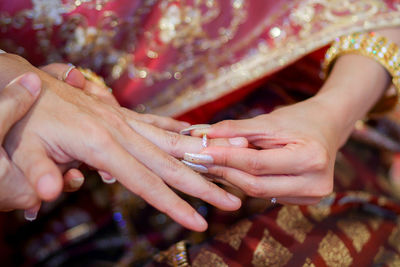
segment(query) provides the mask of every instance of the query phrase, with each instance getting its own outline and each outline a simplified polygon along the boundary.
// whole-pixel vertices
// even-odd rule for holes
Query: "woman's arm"
[[[211,174],[222,177],[252,196],[267,198],[277,197],[281,203],[308,204],[319,202],[320,198],[332,192],[333,188],[333,172],[336,155],[339,148],[348,138],[357,120],[363,118],[379,99],[390,83],[390,77],[383,67],[373,60],[355,55],[346,55],[339,58],[334,66],[329,78],[316,96],[296,104],[280,108],[270,113],[250,119],[237,121],[224,121],[216,124],[209,128],[193,130],[191,135],[198,136],[205,134],[212,138],[221,137],[246,137],[249,142],[261,149],[207,147],[201,154],[187,154],[185,160],[198,164],[203,164]],[[399,43],[400,28],[379,31],[377,34],[382,34],[392,41]]]

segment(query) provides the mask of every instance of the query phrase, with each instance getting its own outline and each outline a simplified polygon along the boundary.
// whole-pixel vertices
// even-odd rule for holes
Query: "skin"
[[[233,137],[242,136],[259,149],[210,147],[203,149],[201,154],[211,156],[213,163],[197,161],[196,163],[207,165],[209,173],[221,177],[244,191],[247,195],[269,199],[275,196],[280,203],[295,204],[314,204],[319,202],[321,198],[331,193],[333,189],[333,174],[335,158],[338,150],[346,141],[353,129],[355,122],[364,117],[367,113],[381,97],[383,93],[390,83],[390,77],[384,68],[374,60],[361,56],[348,54],[343,56],[338,59],[328,79],[319,92],[313,97],[305,101],[278,109],[270,113],[246,120],[226,121],[215,124],[209,128],[192,131],[192,136],[201,136],[206,133],[210,138]],[[385,36],[400,45],[400,28],[380,30],[377,34]]]
[[[14,164],[18,166],[41,200],[50,201],[55,199],[61,192],[63,181],[59,166],[68,166],[72,163],[82,162],[100,171],[108,173],[134,193],[187,228],[201,232],[207,228],[207,223],[191,206],[176,195],[168,186],[171,186],[178,190],[201,199],[219,208],[226,210],[237,210],[240,206],[240,200],[205,179],[191,170],[174,157],[182,158],[185,151],[199,152],[201,148],[201,138],[188,137],[158,128],[153,125],[178,125],[175,121],[147,115],[141,115],[120,107],[106,103],[100,98],[66,84],[32,66],[25,60],[15,55],[3,54],[0,58],[0,87],[14,77],[26,72],[34,72],[39,76],[42,86],[40,97],[23,119],[16,123],[7,136],[4,145]],[[224,146],[232,146],[227,139],[212,140],[211,145]],[[185,126],[181,125],[171,128],[178,130]],[[243,139],[241,146],[247,146],[247,141]]]

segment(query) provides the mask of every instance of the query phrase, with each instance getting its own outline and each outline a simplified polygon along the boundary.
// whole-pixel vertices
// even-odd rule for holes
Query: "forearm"
[[[350,134],[356,121],[364,117],[367,112],[371,109],[382,96],[385,91],[389,86],[391,82],[390,76],[383,66],[376,61],[363,56],[351,54],[340,56],[336,62],[326,82],[317,95],[313,98],[323,105],[329,115],[329,119],[337,131],[340,145],[343,144]],[[400,45],[400,28],[394,28],[377,31],[377,35],[381,35],[386,37],[391,41]]]

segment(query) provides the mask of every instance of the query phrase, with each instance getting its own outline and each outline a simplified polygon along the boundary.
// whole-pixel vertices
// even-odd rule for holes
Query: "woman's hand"
[[[193,135],[198,136],[206,133],[210,138],[227,137],[237,137],[241,136],[247,138],[250,144],[254,145],[258,149],[223,147],[210,147],[203,149],[201,155],[186,154],[185,159],[197,164],[205,164],[210,174],[219,176],[238,187],[251,196],[269,199],[275,196],[280,203],[305,204],[312,204],[317,202],[323,197],[332,192],[333,186],[333,170],[336,153],[340,145],[340,133],[334,125],[328,110],[313,98],[300,103],[278,109],[271,113],[259,116],[251,119],[234,121],[223,121],[208,128],[191,131]]]
[[[42,80],[42,93],[38,101],[25,118],[16,125],[8,136],[5,145],[14,163],[21,169],[41,198],[45,200],[51,200],[58,196],[62,187],[62,178],[56,164],[66,164],[75,160],[83,162],[99,170],[109,173],[132,191],[160,210],[166,213],[178,222],[191,229],[201,231],[206,229],[207,224],[195,210],[172,191],[167,184],[181,191],[201,199],[224,210],[234,210],[240,207],[240,200],[229,194],[192,171],[179,161],[168,154],[182,157],[184,149],[199,151],[201,147],[201,138],[182,137],[175,133],[167,132],[137,120],[135,114],[128,110],[118,107],[109,105],[38,70],[19,57],[11,55],[1,55],[1,65],[7,66],[7,75],[17,75],[28,70],[36,72]],[[216,140],[214,145],[230,145],[227,140]]]

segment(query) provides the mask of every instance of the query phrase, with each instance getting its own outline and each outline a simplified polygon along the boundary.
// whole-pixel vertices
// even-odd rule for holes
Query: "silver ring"
[[[272,199],[271,197],[271,204],[274,204],[272,205],[276,204],[277,200],[274,196]]]
[[[209,147],[208,146],[208,139],[206,134],[203,134],[202,139],[202,146],[205,148]]]
[[[62,78],[62,82],[63,81],[65,82],[68,76],[72,70],[76,68],[73,64],[69,63],[68,64],[69,68],[67,70],[64,74]]]

